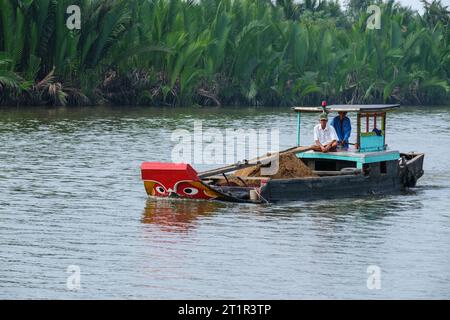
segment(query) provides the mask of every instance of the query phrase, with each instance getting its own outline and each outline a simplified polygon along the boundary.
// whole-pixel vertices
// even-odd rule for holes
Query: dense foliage
[[[400,102],[406,104],[447,104],[449,96],[450,60],[449,10],[438,1],[424,3],[424,13],[420,14],[391,1],[377,3],[381,9],[381,29],[367,28],[371,13],[366,11],[369,1],[351,0],[345,11],[333,0],[277,0],[190,0],[0,0],[0,104],[57,105],[97,104],[102,103],[128,105],[271,105],[316,104],[324,98],[331,102],[356,103]],[[81,8],[81,29],[69,30],[66,25],[67,7],[74,4]]]

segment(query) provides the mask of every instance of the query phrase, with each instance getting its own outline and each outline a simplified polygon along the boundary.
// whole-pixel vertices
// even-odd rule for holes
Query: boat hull
[[[210,200],[230,202],[255,203],[270,203],[284,201],[307,201],[325,199],[355,197],[373,195],[393,194],[402,192],[407,188],[414,187],[418,179],[424,174],[423,168],[424,154],[401,154],[401,158],[396,160],[368,163],[364,165],[362,169],[348,168],[338,171],[318,172],[323,176],[289,179],[261,179],[259,186],[245,186],[221,185],[215,184],[213,178],[201,179],[191,166],[183,164],[145,163],[142,167],[142,176],[147,194],[153,197],[198,200]],[[257,195],[256,199],[251,197],[252,193]]]
[[[270,180],[261,192],[261,196],[269,202],[288,201],[307,201],[324,199],[352,197],[387,194],[391,194],[405,190],[398,177],[390,177],[376,178],[359,175],[357,176],[344,176],[294,179],[280,180]]]
[[[424,174],[423,167],[424,154],[402,154],[402,158],[398,161],[387,161],[384,168],[378,163],[368,164],[361,174],[294,179],[274,180],[270,180],[261,191],[261,196],[269,202],[288,201],[307,201],[324,199],[354,197],[374,195],[383,195],[400,193],[404,191],[408,188],[415,187],[417,180]]]

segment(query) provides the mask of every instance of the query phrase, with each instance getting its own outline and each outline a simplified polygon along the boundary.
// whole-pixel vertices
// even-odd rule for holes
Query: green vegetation
[[[378,1],[351,0],[345,12],[335,1],[301,0],[199,0],[0,0],[0,105],[82,105],[91,104],[150,105],[312,105],[326,99],[334,103],[366,103],[399,102],[405,104],[448,104],[450,93],[450,57],[449,10],[438,1],[424,4],[424,13],[420,15],[391,1],[377,3],[381,9],[381,29],[367,29],[367,22],[371,14],[366,11],[368,4]],[[66,25],[67,7],[74,4],[81,8],[81,30],[69,30]]]

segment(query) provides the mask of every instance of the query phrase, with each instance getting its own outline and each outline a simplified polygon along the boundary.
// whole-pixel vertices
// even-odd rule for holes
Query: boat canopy
[[[356,136],[357,140],[355,145],[359,152],[373,152],[386,151],[387,147],[386,142],[386,124],[387,112],[399,108],[400,104],[358,105],[351,104],[347,105],[334,105],[326,106],[325,100],[322,107],[296,107],[292,109],[297,113],[297,145],[300,146],[301,113],[307,113],[324,112],[328,113],[335,112],[356,112],[357,125],[356,128]]]
[[[334,105],[326,106],[326,112],[358,112],[362,113],[379,112],[384,112],[393,110],[399,108],[400,106],[399,104],[395,104],[363,105],[356,105],[351,104],[347,105]],[[325,108],[321,107],[294,107],[293,110],[297,112],[303,112],[307,113],[316,112],[323,112]]]

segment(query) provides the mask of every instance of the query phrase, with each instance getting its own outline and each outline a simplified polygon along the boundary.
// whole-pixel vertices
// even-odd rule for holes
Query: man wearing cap
[[[322,113],[319,118],[320,119],[320,123],[314,127],[314,136],[315,144],[313,147],[314,151],[322,152],[327,153],[325,152],[335,151],[337,147],[338,136],[335,130],[332,126],[328,125],[328,116],[326,113]]]

